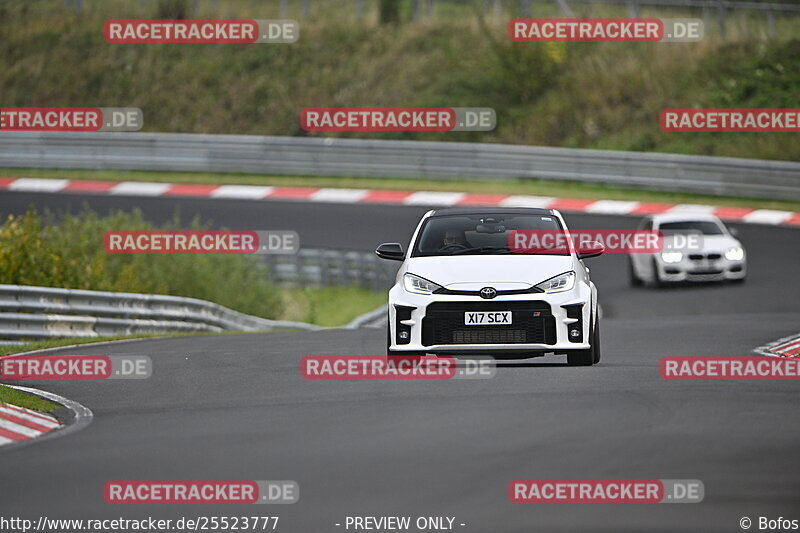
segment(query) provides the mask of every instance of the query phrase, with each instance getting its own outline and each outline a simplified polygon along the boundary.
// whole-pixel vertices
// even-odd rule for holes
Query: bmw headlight
[[[536,287],[547,293],[554,293],[567,291],[573,289],[575,282],[575,273],[571,271],[559,275],[549,279],[536,285]]]
[[[680,262],[683,258],[683,253],[674,251],[661,252],[661,259],[666,263],[676,263]]]
[[[743,248],[739,247],[729,248],[725,253],[725,258],[731,261],[739,261],[743,260],[744,256],[744,252]]]
[[[441,288],[441,286],[426,279],[410,273],[406,273],[403,278],[403,282],[405,290],[412,293],[419,294],[429,295],[436,290]]]

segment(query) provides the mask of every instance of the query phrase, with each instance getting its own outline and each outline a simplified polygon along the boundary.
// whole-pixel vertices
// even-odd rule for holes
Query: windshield
[[[713,221],[681,221],[679,222],[669,222],[660,224],[659,229],[662,233],[668,234],[683,233],[701,233],[704,235],[723,235],[724,233],[720,225]]]
[[[437,216],[429,218],[421,229],[413,250],[412,257],[459,255],[488,255],[513,253],[509,246],[509,239],[516,230],[548,230],[562,231],[562,226],[556,217],[549,215],[501,214],[467,215]],[[555,253],[551,252],[547,255],[569,255],[569,253]],[[527,250],[525,254],[534,254],[533,250]],[[514,253],[523,253],[518,250],[513,250]]]

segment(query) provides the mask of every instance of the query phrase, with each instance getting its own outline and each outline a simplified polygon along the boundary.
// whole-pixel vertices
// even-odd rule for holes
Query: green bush
[[[111,230],[171,230],[182,229],[177,219],[160,227],[147,223],[138,209],[131,212],[113,212],[104,218],[87,209],[77,215],[66,215],[57,220],[48,213],[42,218],[32,206],[24,216],[9,216],[0,229],[0,283],[81,289],[163,294],[192,297],[209,300],[242,312],[268,318],[280,317],[282,309],[281,293],[270,282],[266,267],[251,256],[229,255],[119,255],[106,253],[103,246],[104,232]],[[188,229],[209,229],[198,219],[194,219]]]

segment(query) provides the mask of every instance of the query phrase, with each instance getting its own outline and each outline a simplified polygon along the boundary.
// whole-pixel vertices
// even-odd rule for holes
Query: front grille
[[[526,343],[555,344],[556,340],[555,319],[552,315],[550,307],[546,302],[537,301],[529,302],[440,302],[431,304],[427,308],[425,317],[422,321],[422,342],[423,346],[459,344],[522,344]],[[468,311],[512,311],[512,325],[464,326],[464,313]]]
[[[717,253],[711,253],[706,255],[702,254],[689,254],[689,259],[695,261],[700,261],[707,258],[709,260],[717,260],[721,258],[721,254]]]
[[[723,271],[718,269],[697,269],[699,270],[688,271],[686,275],[693,276],[705,276],[718,275],[723,273]]]

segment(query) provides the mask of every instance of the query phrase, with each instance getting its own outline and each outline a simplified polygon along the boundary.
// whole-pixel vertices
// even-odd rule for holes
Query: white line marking
[[[227,198],[250,199],[262,199],[268,196],[274,189],[274,187],[264,186],[230,185],[223,185],[211,192],[210,196],[214,198]]]
[[[33,417],[42,419],[50,421],[58,422],[54,417],[35,411],[20,407],[15,405],[5,404],[0,404],[0,406],[4,407],[11,410],[11,411],[27,413],[29,415]]]
[[[358,202],[366,196],[370,192],[365,189],[348,189],[322,188],[310,195],[309,199],[313,201],[322,202],[347,203],[354,203]]]
[[[62,179],[47,179],[25,178],[19,178],[9,185],[8,189],[16,191],[39,192],[58,192],[65,188],[70,182],[70,180]]]
[[[31,438],[32,437],[36,437],[42,434],[42,432],[17,424],[11,421],[4,418],[0,414],[0,428],[3,428],[15,433]]]
[[[758,347],[753,350],[754,352],[771,357],[781,357],[781,355],[777,355],[776,350],[778,348],[783,347],[788,343],[792,343],[795,341],[800,340],[800,334],[793,334]]]
[[[173,184],[167,183],[137,182],[122,182],[112,187],[109,194],[116,195],[145,196],[159,196],[164,194]]]
[[[635,210],[641,203],[633,201],[599,200],[587,206],[586,211],[590,213],[628,214]]]
[[[405,198],[402,203],[406,205],[425,205],[440,206],[438,205],[450,206],[454,205],[464,197],[465,193],[427,191],[418,191]]]
[[[788,351],[792,349],[800,346],[800,340],[796,340],[786,343],[784,343],[773,348],[774,351],[783,352]]]
[[[553,197],[528,196],[522,195],[514,195],[507,198],[500,202],[500,205],[506,207],[525,207],[546,208],[554,202],[555,198]]]
[[[763,209],[758,209],[744,216],[743,220],[749,223],[768,224],[779,224],[793,217],[794,213],[793,212]]]
[[[27,413],[22,412],[10,409],[1,404],[0,405],[0,417],[4,413],[19,418],[24,419],[42,426],[54,429],[61,425],[54,419],[47,419],[37,416],[33,416]]]

